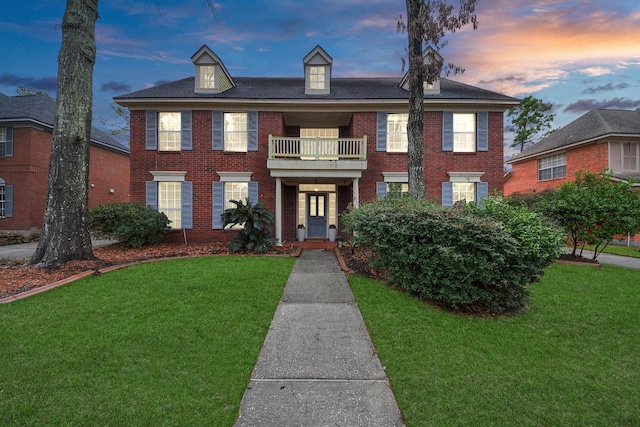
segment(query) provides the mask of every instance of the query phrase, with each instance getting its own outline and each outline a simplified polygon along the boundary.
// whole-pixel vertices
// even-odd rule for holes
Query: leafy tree
[[[34,95],[45,96],[51,99],[51,96],[47,93],[38,89],[33,87],[29,87],[21,85],[18,85],[18,86],[15,92],[19,96],[27,96]]]
[[[408,170],[409,194],[413,197],[424,200],[424,150],[423,143],[424,103],[423,82],[432,83],[438,79],[442,71],[442,66],[438,52],[447,44],[445,37],[448,31],[452,33],[471,23],[474,30],[478,27],[475,12],[476,0],[459,0],[459,6],[457,10],[445,0],[406,0],[407,16],[406,23],[400,16],[397,25],[399,31],[407,30],[408,40],[408,50],[409,114],[407,127],[408,137]],[[452,73],[460,73],[465,71],[460,67],[450,63],[445,66],[446,74]],[[430,47],[426,51],[425,59],[425,47]]]
[[[538,137],[542,138],[548,135],[551,130],[553,120],[555,115],[548,112],[552,109],[552,104],[543,102],[543,101],[532,96],[527,96],[521,101],[520,105],[512,108],[508,111],[507,115],[511,120],[516,135],[513,142],[509,147],[520,147],[521,152],[527,145],[537,141]]]
[[[223,227],[240,225],[243,227],[236,236],[229,244],[230,251],[234,253],[239,251],[246,250],[256,253],[265,253],[272,247],[276,245],[277,241],[271,234],[273,227],[274,219],[273,215],[269,210],[265,208],[265,202],[260,202],[254,205],[247,197],[244,202],[237,200],[230,200],[236,207],[226,209],[221,216]]]
[[[549,216],[556,220],[567,231],[569,239],[573,247],[572,255],[577,255],[577,250],[580,245],[580,256],[585,244],[589,243],[595,245],[593,260],[601,253],[616,235],[636,234],[640,229],[640,199],[637,193],[633,191],[632,183],[611,181],[611,172],[606,171],[600,174],[578,172],[575,182],[568,182],[540,201],[540,208]]]

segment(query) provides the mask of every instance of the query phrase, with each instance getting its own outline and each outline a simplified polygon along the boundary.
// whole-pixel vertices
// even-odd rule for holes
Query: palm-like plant
[[[231,200],[235,207],[226,209],[221,216],[224,228],[239,225],[243,227],[235,238],[230,242],[228,246],[231,252],[238,252],[244,249],[256,253],[264,253],[277,244],[277,240],[271,235],[274,219],[272,212],[266,209],[264,201],[254,204],[247,198],[244,200]]]

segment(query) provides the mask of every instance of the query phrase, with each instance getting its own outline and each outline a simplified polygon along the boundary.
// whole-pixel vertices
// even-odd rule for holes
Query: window
[[[475,135],[476,133],[475,114],[463,113],[465,114],[455,113],[453,116],[453,152],[476,152],[476,147]]]
[[[203,65],[199,67],[200,79],[199,83],[199,87],[203,89],[216,89],[215,80],[215,66],[209,65]]]
[[[538,180],[541,181],[562,178],[566,177],[566,156],[564,153],[546,157],[538,160]]]
[[[236,207],[230,200],[240,200],[244,201],[248,196],[248,182],[224,182],[225,202],[225,209]]]
[[[634,171],[634,172],[638,170],[638,161],[637,163],[638,155],[638,147],[640,147],[640,144],[628,143],[622,143],[623,153],[623,170],[628,171]]]
[[[161,112],[158,114],[159,130],[159,151],[179,151],[181,147],[180,139],[181,133],[181,114],[178,112]]]
[[[236,207],[229,200],[240,200],[244,201],[247,198],[254,204],[259,202],[258,186],[258,182],[250,181],[252,172],[216,172],[220,177],[220,181],[214,181],[212,184],[212,229],[223,229],[221,216],[226,209]]]
[[[6,155],[7,130],[6,127],[0,127],[0,157],[5,157]]]
[[[158,210],[166,215],[171,222],[170,224],[171,228],[178,229],[182,228],[182,215],[181,208],[182,210],[181,195],[181,182],[158,182]]]
[[[387,152],[401,152],[406,153],[408,148],[408,141],[407,130],[408,116],[407,112],[402,114],[388,114],[387,129]]]
[[[310,80],[309,83],[309,88],[313,90],[325,90],[325,68],[320,66],[312,66],[309,70],[310,74],[309,75]]]
[[[459,201],[473,202],[476,200],[475,187],[475,183],[467,183],[453,182],[453,202],[454,204]]]
[[[247,113],[224,113],[224,147],[225,151],[243,152],[247,152]]]

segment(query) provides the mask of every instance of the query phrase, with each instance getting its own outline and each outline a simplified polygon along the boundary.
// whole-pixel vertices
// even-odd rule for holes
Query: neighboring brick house
[[[52,142],[52,135],[55,113],[55,101],[44,95],[8,96],[0,94],[0,219],[0,230],[27,230],[42,228],[47,190],[49,165]],[[129,149],[96,128],[91,130],[89,206],[93,207],[108,202],[129,202]]]
[[[538,143],[513,156],[507,163],[512,165],[512,171],[507,174],[504,186],[505,195],[516,193],[530,193],[558,187],[567,181],[574,180],[577,172],[581,170],[599,173],[608,167],[613,173],[613,179],[623,181],[636,180],[636,185],[640,190],[640,110],[592,110],[560,129]]]
[[[275,235],[282,244],[295,240],[297,224],[305,224],[307,238],[326,238],[331,224],[341,229],[340,215],[348,206],[386,195],[390,183],[406,189],[407,177],[407,134],[408,92],[403,78],[331,78],[332,58],[318,45],[302,60],[301,78],[233,78],[218,56],[205,45],[191,57],[196,69],[194,76],[114,98],[117,103],[130,109],[131,116],[131,200],[154,207],[167,214],[176,230],[168,239],[182,239],[184,231],[189,241],[228,240],[231,235],[223,230],[219,215],[230,205],[229,200],[249,198],[254,202],[263,201],[275,215]],[[449,206],[460,199],[477,200],[491,192],[503,190],[503,112],[519,103],[513,98],[443,78],[431,85],[425,84],[425,164],[424,173],[426,198]]]

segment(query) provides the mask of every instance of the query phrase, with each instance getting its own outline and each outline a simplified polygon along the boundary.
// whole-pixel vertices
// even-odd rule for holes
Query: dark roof
[[[15,121],[28,121],[35,122],[46,127],[53,128],[56,108],[56,104],[54,100],[49,97],[42,95],[26,95],[24,96],[0,96],[0,122]],[[117,151],[129,153],[129,148],[95,127],[91,128],[91,141],[96,144],[104,146]]]
[[[282,78],[242,77],[234,78],[236,86],[221,93],[194,93],[194,76],[184,79],[115,97],[115,101],[156,98],[156,99],[191,98],[266,100],[307,100],[311,99],[324,100],[397,100],[408,99],[409,95],[407,91],[399,87],[400,79],[396,78],[331,78],[331,93],[326,95],[305,95],[305,89],[304,78]],[[484,100],[513,103],[519,101],[514,98],[444,78],[440,82],[441,93],[437,95],[426,95],[425,100],[431,99],[452,100]]]
[[[609,136],[633,136],[640,137],[640,112],[636,110],[614,110],[603,109],[599,110],[592,110],[560,129],[554,132],[547,137],[512,157],[508,162],[511,162],[538,155],[565,147]]]

